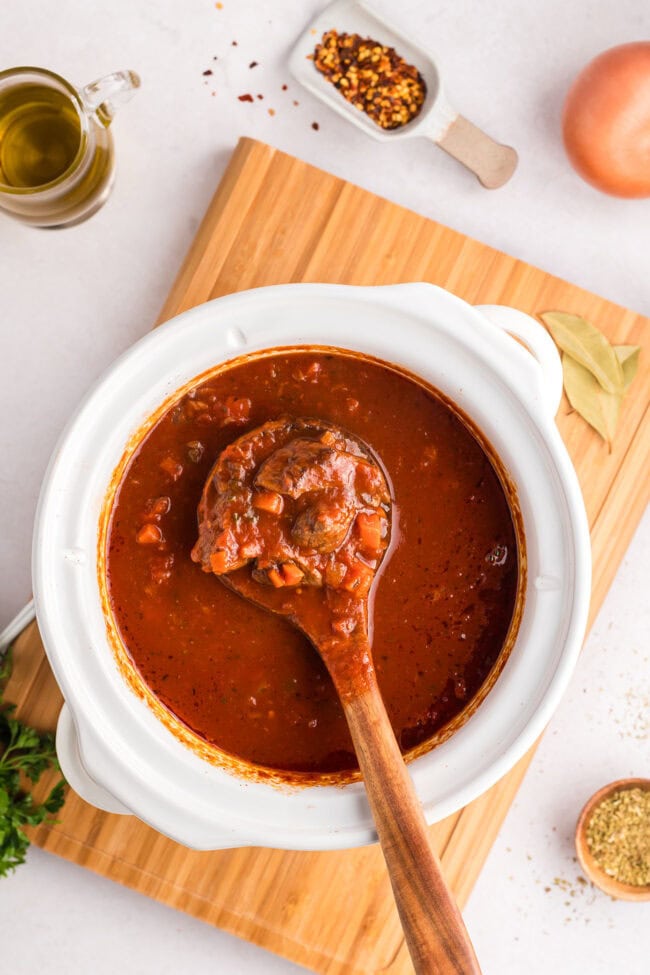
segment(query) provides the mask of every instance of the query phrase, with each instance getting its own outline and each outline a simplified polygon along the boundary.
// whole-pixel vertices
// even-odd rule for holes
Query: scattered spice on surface
[[[274,116],[275,115],[275,111],[273,108],[269,108],[267,111],[270,116]]]
[[[259,63],[256,61],[252,61],[249,65],[249,69],[252,69],[256,67]]]
[[[223,9],[223,4],[220,2],[216,2],[215,5],[216,9],[221,10]]]
[[[295,106],[299,106],[299,101],[295,100],[293,100],[293,105]]]
[[[603,872],[622,883],[638,886],[650,885],[650,790],[637,787],[620,789],[605,797],[596,807],[586,825],[585,832],[588,847],[597,864]]]
[[[263,94],[257,94],[257,98],[260,100],[263,100],[264,97]]]
[[[203,71],[203,75],[206,76],[210,76],[214,73],[213,72],[211,69],[207,69]]]
[[[318,131],[319,129],[319,125],[317,122],[313,122],[311,126],[313,130]]]
[[[407,63],[395,50],[372,39],[331,30],[323,34],[321,41],[316,47],[313,55],[315,67],[338,89],[345,99],[360,110],[365,112],[371,120],[384,129],[394,129],[402,126],[414,119],[420,112],[426,96],[426,85],[417,68]]]
[[[234,39],[231,43],[231,46],[238,46],[238,42],[235,40]]]
[[[238,96],[238,100],[242,101],[243,102],[253,102],[253,96],[250,94],[245,94]]]
[[[288,85],[284,84],[282,86],[282,90],[284,91],[288,90]]]

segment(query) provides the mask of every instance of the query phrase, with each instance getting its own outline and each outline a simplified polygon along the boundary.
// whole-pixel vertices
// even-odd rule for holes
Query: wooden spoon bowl
[[[588,824],[597,806],[615,792],[636,788],[650,791],[650,778],[627,778],[612,782],[597,791],[587,802],[581,812],[576,826],[575,843],[578,860],[585,874],[591,882],[605,893],[616,899],[640,902],[650,900],[650,884],[641,886],[624,883],[604,872],[595,859],[588,845],[586,833]]]

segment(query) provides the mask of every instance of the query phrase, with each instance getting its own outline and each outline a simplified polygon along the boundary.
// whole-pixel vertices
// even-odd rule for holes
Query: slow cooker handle
[[[475,308],[484,315],[490,322],[517,339],[519,339],[537,362],[542,375],[542,390],[552,416],[556,415],[561,401],[563,389],[563,377],[561,360],[557,349],[549,334],[543,326],[530,316],[509,306],[493,305],[479,305]]]
[[[70,710],[64,702],[58,719],[56,733],[56,751],[61,770],[68,783],[83,800],[99,809],[111,813],[132,815],[131,811],[92,778],[86,770],[80,756],[77,733]]]

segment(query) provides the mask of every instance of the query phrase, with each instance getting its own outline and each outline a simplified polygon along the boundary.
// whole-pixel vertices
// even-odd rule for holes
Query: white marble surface
[[[52,235],[0,220],[0,629],[29,596],[29,544],[34,506],[47,457],[71,409],[105,365],[150,327],[239,134],[253,135],[646,314],[650,313],[648,258],[650,201],[624,202],[599,195],[575,178],[564,157],[557,130],[562,94],[579,65],[611,44],[650,36],[650,9],[644,0],[593,5],[590,0],[519,2],[376,0],[376,7],[436,52],[452,100],[465,115],[520,150],[520,169],[510,185],[490,195],[445,155],[425,143],[376,144],[292,85],[284,64],[293,37],[321,5],[315,0],[224,0],[220,11],[211,0],[95,0],[91,5],[75,0],[4,0],[0,37],[0,66],[39,63],[82,83],[118,67],[136,68],[144,86],[115,124],[120,174],[107,207],[85,225]],[[465,912],[486,975],[562,975],[646,972],[650,945],[647,907],[616,903],[580,884],[571,844],[571,829],[583,800],[602,783],[626,774],[648,774],[650,760],[647,565],[650,523],[646,517],[599,618],[567,695],[548,732]],[[52,973],[170,973],[180,971],[287,975],[297,967],[35,849],[26,866],[0,884],[0,932],[4,970],[29,975],[47,966]],[[238,94],[265,94],[252,105],[237,101]]]

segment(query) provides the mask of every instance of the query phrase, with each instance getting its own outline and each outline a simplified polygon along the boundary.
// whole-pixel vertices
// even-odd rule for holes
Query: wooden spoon
[[[424,975],[480,975],[480,969],[460,913],[444,881],[438,859],[430,845],[426,821],[387,714],[377,682],[369,636],[371,584],[359,591],[335,590],[315,581],[335,558],[355,559],[360,545],[351,527],[343,544],[333,550],[322,542],[320,551],[306,550],[295,542],[292,528],[305,510],[314,511],[326,500],[322,523],[352,509],[352,520],[368,501],[368,482],[376,478],[377,490],[370,509],[385,514],[390,529],[390,495],[380,463],[365,443],[323,421],[280,419],[247,433],[221,453],[207,480],[199,508],[199,538],[192,557],[239,595],[271,612],[285,616],[308,637],[325,662],[344,708],[415,972]],[[283,507],[274,520],[266,517],[253,527],[250,505],[262,481],[265,496],[269,485],[282,489]],[[291,585],[280,583],[276,565],[302,565],[311,584]],[[373,579],[389,544],[385,536],[380,552],[364,561],[373,565]],[[264,573],[276,571],[273,585],[264,584]],[[313,485],[320,480],[327,485],[325,494]],[[245,531],[241,528],[246,510],[250,513]],[[260,556],[248,557],[257,542]],[[247,564],[242,566],[242,546]]]

